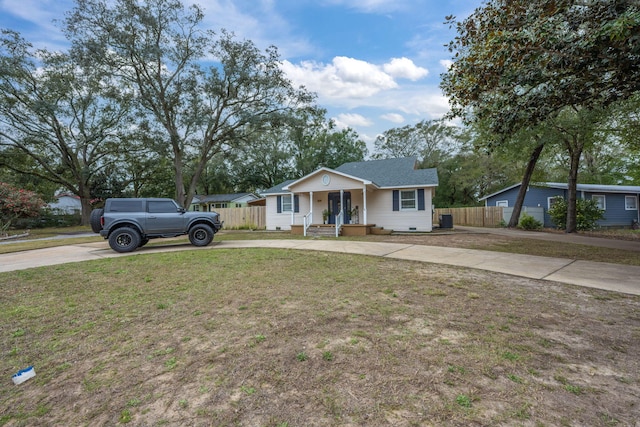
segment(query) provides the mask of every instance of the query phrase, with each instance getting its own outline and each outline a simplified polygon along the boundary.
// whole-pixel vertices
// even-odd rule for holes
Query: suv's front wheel
[[[112,232],[109,237],[109,245],[114,251],[122,253],[135,251],[134,250],[139,247],[141,239],[140,233],[135,229],[128,227],[121,227]]]
[[[197,246],[206,246],[211,243],[214,237],[214,233],[212,228],[205,224],[195,224],[189,231],[189,239],[192,245]]]

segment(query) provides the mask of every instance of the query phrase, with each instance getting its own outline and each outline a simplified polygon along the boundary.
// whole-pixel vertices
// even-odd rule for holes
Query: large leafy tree
[[[176,196],[179,203],[187,208],[195,192],[200,178],[208,163],[216,154],[251,141],[252,132],[281,121],[298,108],[307,106],[314,99],[306,90],[294,88],[281,69],[278,51],[273,46],[262,53],[251,41],[239,41],[232,34],[222,31],[217,35],[211,31],[202,29],[203,12],[197,5],[186,9],[179,0],[78,0],[76,8],[66,17],[67,31],[76,49],[83,51],[88,61],[106,64],[121,81],[134,86],[139,104],[150,129],[165,134],[159,141],[167,145],[160,151],[169,153],[174,167]]]
[[[97,173],[117,161],[118,153],[124,152],[122,143],[127,137],[129,125],[129,104],[130,94],[116,89],[115,83],[108,73],[98,65],[84,67],[73,54],[49,52],[45,50],[36,50],[16,32],[3,29],[0,45],[0,166],[11,170],[18,174],[28,175],[51,182],[78,195],[82,204],[82,222],[87,225],[90,214],[93,182]]]
[[[457,138],[459,132],[458,128],[448,125],[440,120],[423,120],[414,125],[408,125],[398,128],[389,129],[377,137],[374,143],[374,151],[373,158],[394,158],[414,156],[419,157],[427,167],[434,167],[457,151],[459,147]]]
[[[286,126],[275,126],[256,133],[251,145],[235,151],[230,157],[229,168],[233,175],[237,188],[254,191],[269,188],[285,180],[302,177],[322,167],[335,168],[344,163],[364,160],[367,154],[367,148],[365,142],[361,140],[356,132],[349,128],[337,129],[334,122],[325,118],[326,111],[319,108],[311,108],[300,112],[288,120]]]
[[[466,124],[485,119],[502,142],[507,141],[509,136],[521,129],[536,126],[562,114],[591,115],[583,111],[601,110],[630,97],[640,89],[640,10],[636,0],[543,0],[532,2],[528,0],[490,0],[461,23],[452,18],[448,21],[457,28],[458,35],[450,44],[450,50],[455,53],[453,66],[443,77],[441,86],[450,99],[453,115],[462,117]],[[570,202],[566,232],[575,232],[575,198],[579,160],[586,142],[578,139],[566,139],[571,168],[568,181]]]

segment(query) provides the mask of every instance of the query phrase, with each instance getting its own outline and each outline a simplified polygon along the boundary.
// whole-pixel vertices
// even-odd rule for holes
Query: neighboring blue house
[[[599,185],[595,184],[577,184],[577,198],[596,200],[600,208],[604,210],[604,219],[597,221],[599,225],[605,227],[629,227],[633,220],[640,221],[639,207],[640,186]],[[527,190],[522,209],[541,221],[537,214],[544,217],[544,227],[550,227],[554,226],[547,211],[553,203],[553,199],[557,197],[567,198],[568,187],[567,183],[556,183],[548,182],[531,184]],[[515,203],[521,184],[519,183],[492,194],[485,196],[479,200],[485,202],[485,206],[500,206],[505,207],[505,221],[509,221],[511,209]]]

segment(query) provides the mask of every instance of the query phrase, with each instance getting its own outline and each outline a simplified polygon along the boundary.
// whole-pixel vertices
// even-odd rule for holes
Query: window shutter
[[[425,193],[424,189],[419,189],[417,190],[418,196],[418,210],[425,210]]]
[[[294,212],[297,213],[299,212],[299,197],[298,195],[294,195]]]
[[[399,190],[393,190],[393,211],[399,211]]]
[[[282,213],[282,196],[278,195],[277,198],[277,213]]]

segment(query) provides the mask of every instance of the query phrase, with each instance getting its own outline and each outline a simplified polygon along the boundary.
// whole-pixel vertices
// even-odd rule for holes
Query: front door
[[[343,195],[344,204],[344,208],[342,207],[341,198],[341,192],[333,192],[328,194],[328,209],[330,213],[328,220],[328,224],[336,224],[336,217],[342,209],[344,213],[343,214],[343,223],[348,224],[350,219],[351,203],[351,197],[350,192],[344,192]]]

